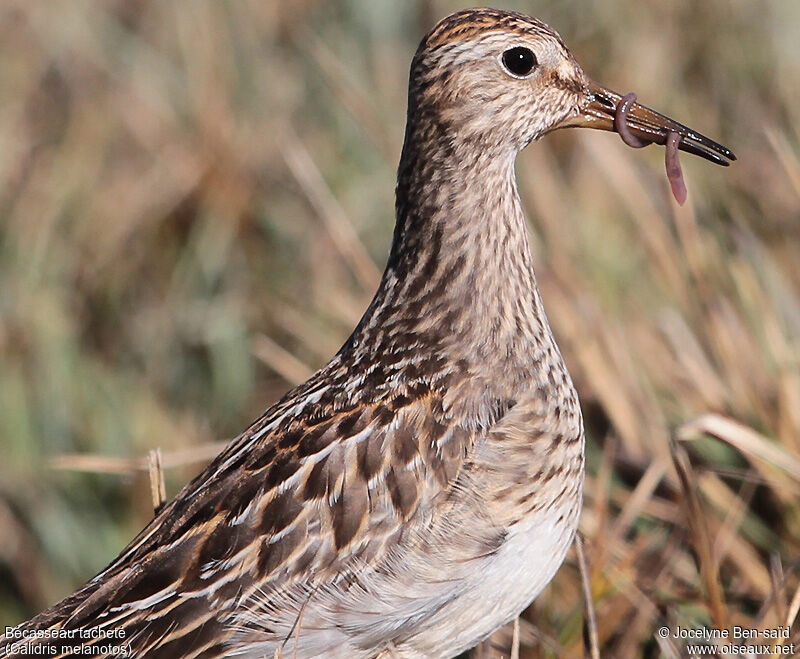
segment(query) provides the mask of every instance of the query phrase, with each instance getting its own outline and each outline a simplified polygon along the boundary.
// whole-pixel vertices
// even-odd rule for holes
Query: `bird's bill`
[[[628,130],[632,135],[645,143],[665,144],[671,132],[680,134],[679,149],[704,158],[719,165],[728,166],[736,157],[731,150],[696,131],[643,105],[633,102],[625,114]],[[570,116],[555,127],[583,127],[618,132],[617,123],[615,117],[619,103],[623,100],[623,96],[590,80],[588,87],[588,101],[578,113]]]

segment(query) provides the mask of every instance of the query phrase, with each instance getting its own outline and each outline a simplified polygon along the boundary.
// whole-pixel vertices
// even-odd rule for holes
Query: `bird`
[[[677,148],[725,166],[736,157],[727,147],[589,79],[557,32],[541,21],[519,13],[481,8],[460,11],[441,20],[422,40],[410,66],[406,128],[396,184],[396,222],[388,260],[376,294],[349,338],[326,365],[268,409],[171,500],[110,564],[76,592],[29,621],[9,630],[0,642],[0,657],[80,655],[114,656],[120,646],[132,657],[200,659],[224,657],[445,658],[464,652],[519,615],[555,576],[573,541],[580,516],[584,476],[584,429],[578,396],[548,322],[535,277],[526,221],[515,180],[515,157],[528,144],[559,128],[586,127],[618,132],[623,99],[625,132],[644,144],[677,144]]]

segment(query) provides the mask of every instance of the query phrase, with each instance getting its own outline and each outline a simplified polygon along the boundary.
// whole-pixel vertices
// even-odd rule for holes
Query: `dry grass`
[[[420,36],[437,18],[462,5],[452,2],[155,2],[151,0],[67,3],[9,0],[0,6],[0,336],[0,623],[12,624],[62,596],[99,570],[152,515],[147,454],[159,447],[171,494],[254,415],[334,352],[369,301],[391,237],[393,175],[401,143],[408,62]],[[558,28],[592,76],[624,92],[634,88],[642,100],[730,144],[741,158],[729,171],[684,157],[690,200],[682,210],[670,203],[659,150],[630,151],[610,135],[567,132],[549,137],[519,158],[520,185],[531,220],[540,282],[550,317],[581,394],[586,415],[588,466],[583,532],[600,653],[610,657],[684,656],[683,645],[654,635],[661,625],[770,627],[794,623],[800,604],[800,225],[800,59],[795,52],[800,5],[792,0],[755,3],[543,0],[500,4],[538,15]],[[509,649],[516,637],[521,657],[583,656],[583,602],[578,561],[572,556],[547,592],[526,613],[515,636],[510,627],[492,639]]]

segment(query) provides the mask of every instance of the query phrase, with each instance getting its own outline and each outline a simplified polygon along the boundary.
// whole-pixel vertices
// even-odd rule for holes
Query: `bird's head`
[[[622,96],[594,82],[584,72],[559,35],[544,23],[519,13],[490,9],[469,9],[451,15],[444,19],[423,39],[412,63],[409,96],[409,122],[437,134],[424,137],[449,140],[455,149],[464,144],[484,149],[518,151],[530,142],[555,129],[567,127],[587,127],[614,131],[618,129],[615,117]],[[677,132],[681,137],[679,148],[725,165],[735,157],[729,150],[695,131],[634,102],[626,111],[629,133],[645,143],[665,143],[670,132]]]

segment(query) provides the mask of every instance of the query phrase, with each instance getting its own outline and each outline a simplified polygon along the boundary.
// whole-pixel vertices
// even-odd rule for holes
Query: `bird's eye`
[[[513,75],[519,77],[528,76],[538,63],[535,55],[530,49],[518,46],[505,51],[502,56],[502,61],[506,69]]]

